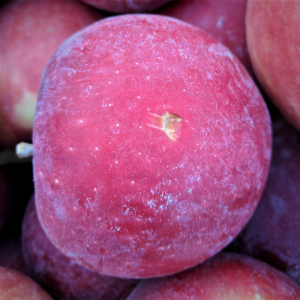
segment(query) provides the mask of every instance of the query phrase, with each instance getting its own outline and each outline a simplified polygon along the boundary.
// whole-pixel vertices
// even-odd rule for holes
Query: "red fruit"
[[[252,70],[247,48],[245,28],[246,0],[230,0],[226,1],[222,0],[176,0],[158,12],[161,14],[177,18],[181,20],[189,23],[197,27],[206,32],[228,47],[240,60],[250,73],[252,75]]]
[[[299,29],[300,27],[300,1],[287,1],[249,0],[247,9],[246,22],[247,43],[252,64],[256,75],[260,83],[271,99],[285,117],[300,131],[300,61],[299,57],[300,41]]]
[[[188,300],[192,299],[203,300],[232,299],[275,300],[291,300],[300,299],[300,287],[283,274],[272,267],[262,262],[246,256],[229,253],[222,253],[197,267],[173,276],[168,277],[142,281],[131,294],[127,300],[155,300],[159,299],[170,300]]]
[[[40,300],[52,300],[52,298],[39,286],[31,279],[23,274],[11,269],[5,268],[0,266],[0,295],[2,299],[17,300],[21,299]]]
[[[24,256],[31,275],[57,299],[80,300],[94,300],[98,299],[105,300],[125,300],[132,290],[138,284],[138,280],[123,279],[106,276],[89,270],[75,263],[70,259],[59,251],[50,241],[43,230],[38,219],[33,197],[29,204],[24,218],[22,239]]]
[[[0,55],[0,144],[7,145],[14,145],[19,142],[31,138],[35,108],[38,90],[43,71],[49,59],[61,44],[65,40],[77,31],[100,19],[100,15],[94,10],[80,2],[76,1],[13,1],[1,8],[0,15],[1,48]]]
[[[269,166],[271,145],[270,119],[265,104],[254,83],[240,63],[229,50],[211,37],[194,27],[174,19],[152,15],[125,15],[101,21],[75,35],[60,47],[46,69],[39,93],[34,131],[34,169],[37,209],[42,226],[49,237],[61,251],[75,261],[91,269],[108,275],[124,277],[147,277],[171,274],[193,266],[215,254],[233,239],[249,219],[263,190]]]
[[[279,118],[273,124],[274,140],[271,168],[266,186],[258,207],[253,217],[247,226],[238,237],[231,247],[234,247],[235,251],[239,251],[265,261],[280,269],[300,284],[300,183],[300,135],[298,131],[288,124],[283,119]]]
[[[25,262],[23,256],[21,243],[20,238],[15,238],[8,241],[1,245],[0,250],[0,266],[1,266],[15,270],[25,274],[28,275],[28,273]]]

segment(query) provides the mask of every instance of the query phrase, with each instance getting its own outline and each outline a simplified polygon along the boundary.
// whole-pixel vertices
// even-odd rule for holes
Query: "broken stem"
[[[20,158],[25,158],[33,156],[33,144],[23,142],[18,144],[17,143],[16,150],[16,155]]]

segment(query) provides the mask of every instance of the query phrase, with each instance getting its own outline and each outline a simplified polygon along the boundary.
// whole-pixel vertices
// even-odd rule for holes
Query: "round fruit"
[[[41,223],[52,242],[64,253],[75,261],[91,269],[108,275],[124,277],[151,277],[174,273],[195,265],[216,253],[233,239],[252,215],[265,184],[270,160],[271,142],[270,120],[266,105],[249,75],[227,48],[197,28],[172,18],[152,15],[127,15],[110,18],[96,23],[75,35],[60,47],[49,63],[44,75],[39,94],[34,130],[34,169],[37,209]]]

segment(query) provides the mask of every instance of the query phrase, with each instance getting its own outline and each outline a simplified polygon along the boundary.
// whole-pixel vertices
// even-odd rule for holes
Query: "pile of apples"
[[[1,2],[0,13],[1,48],[0,57],[0,299],[130,300],[247,299],[300,299],[300,1],[228,0],[13,0]],[[15,155],[15,145],[19,156],[29,156],[22,160]]]

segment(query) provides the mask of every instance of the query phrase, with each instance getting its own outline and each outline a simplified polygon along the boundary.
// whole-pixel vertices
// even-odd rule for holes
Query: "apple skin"
[[[0,266],[0,291],[1,299],[17,300],[21,299],[32,300],[53,300],[40,286],[31,279],[25,275],[14,270],[3,267]]]
[[[135,13],[148,12],[154,10],[163,5],[173,0],[116,0],[82,0],[82,1],[99,9],[115,13]]]
[[[245,28],[245,17],[247,0],[199,0],[178,0],[170,3],[158,11],[159,14],[174,17],[191,24],[206,32],[228,47],[239,59],[251,75],[253,74],[247,47]]]
[[[261,85],[270,98],[286,118],[300,131],[300,66],[299,55],[300,41],[299,37],[300,19],[300,1],[285,1],[249,0],[247,5],[246,22],[246,31],[248,48],[253,68],[258,79]]]
[[[140,282],[137,280],[116,278],[103,275],[89,270],[75,263],[70,259],[59,251],[51,242],[43,230],[39,222],[34,201],[34,197],[32,197],[24,217],[22,240],[24,257],[32,278],[36,279],[47,291],[57,299],[80,300],[80,299],[89,300],[103,299],[108,300],[125,300],[132,290]]]
[[[122,277],[141,278],[172,274],[195,265],[210,257],[227,245],[241,230],[252,214],[262,193],[268,172],[271,150],[271,126],[267,108],[256,86],[236,57],[224,46],[197,28],[173,18],[147,14],[117,16],[100,21],[79,32],[62,45],[50,61],[43,77],[38,99],[33,138],[34,146],[34,175],[38,215],[45,232],[58,249],[76,262],[103,274]],[[165,128],[159,123],[167,112],[182,118],[181,127],[169,118],[165,119]],[[166,133],[172,134],[172,124],[178,136],[177,141],[171,139]]]
[[[280,117],[273,122],[273,151],[270,171],[267,183],[258,207],[254,215],[243,231],[239,235],[229,248],[229,249],[243,253],[257,258],[270,264],[284,272],[300,285],[300,188],[300,133]]]
[[[43,71],[49,59],[61,44],[65,40],[74,33],[92,23],[100,19],[99,13],[86,5],[78,1],[12,1],[0,9],[0,20],[1,42],[2,46],[0,54],[0,144],[7,146],[13,146],[17,143],[22,141],[31,139],[36,101],[39,85]]]
[[[230,299],[279,300],[292,300],[299,299],[300,295],[300,287],[289,278],[274,268],[258,260],[243,255],[230,253],[221,253],[200,265],[184,272],[169,277],[143,280],[126,300],[154,300],[158,299],[171,300],[188,300],[192,299],[203,300]]]
[[[21,239],[19,237],[10,240],[4,243],[0,246],[0,266],[16,270],[17,271],[29,276],[29,273],[27,269],[23,255],[22,247],[21,243]]]

